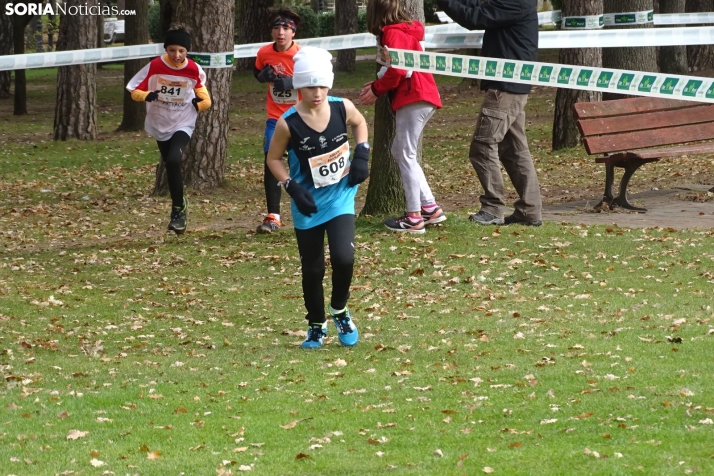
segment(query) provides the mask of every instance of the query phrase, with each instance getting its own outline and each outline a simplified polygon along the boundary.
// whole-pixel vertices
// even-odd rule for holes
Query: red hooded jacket
[[[432,74],[413,71],[411,77],[407,77],[408,71],[389,67],[383,76],[372,83],[372,90],[377,97],[392,91],[391,104],[394,111],[402,107],[416,102],[425,101],[432,104],[438,108],[442,107],[439,92]],[[414,20],[410,24],[405,22],[385,26],[382,30],[382,34],[380,39],[381,45],[391,48],[423,51],[420,41],[424,39],[424,25],[418,21]]]

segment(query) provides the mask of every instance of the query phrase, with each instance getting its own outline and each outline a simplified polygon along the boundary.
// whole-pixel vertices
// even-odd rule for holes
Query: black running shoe
[[[175,232],[178,235],[182,234],[186,231],[187,225],[187,213],[188,201],[186,197],[184,197],[183,207],[172,207],[171,217],[169,222],[168,229]]]

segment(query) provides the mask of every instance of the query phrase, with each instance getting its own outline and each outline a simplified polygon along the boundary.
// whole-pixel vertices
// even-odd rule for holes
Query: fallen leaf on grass
[[[148,452],[147,453],[147,459],[152,460],[156,460],[160,458],[162,454],[162,452],[160,451],[150,451]]]
[[[71,430],[68,432],[67,439],[70,440],[77,440],[77,439],[85,437],[89,432],[90,431]]]
[[[106,465],[106,463],[102,461],[95,458],[93,458],[90,462],[91,465],[95,467],[100,467]]]
[[[61,419],[66,418],[68,418],[70,416],[68,412],[65,410],[61,412],[56,416]]]
[[[298,453],[300,454],[297,454],[295,459],[297,460],[302,459],[310,459],[312,458],[310,455],[302,453]]]
[[[489,474],[493,473],[496,471],[492,468],[487,466],[483,468],[483,472]]]
[[[433,454],[440,457],[444,457],[442,450],[438,449],[436,450],[435,450]]]

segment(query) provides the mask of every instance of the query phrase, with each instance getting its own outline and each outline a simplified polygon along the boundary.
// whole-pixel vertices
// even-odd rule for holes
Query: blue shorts
[[[277,121],[276,119],[267,119],[266,124],[264,135],[264,153],[268,152],[271,140],[274,133]]]

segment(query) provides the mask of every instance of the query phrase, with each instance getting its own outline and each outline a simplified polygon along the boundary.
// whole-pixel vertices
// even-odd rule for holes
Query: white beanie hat
[[[332,69],[332,56],[328,51],[321,48],[307,46],[301,48],[293,57],[294,62],[293,75],[293,88],[297,89],[301,88],[318,86],[332,88],[334,76]]]

